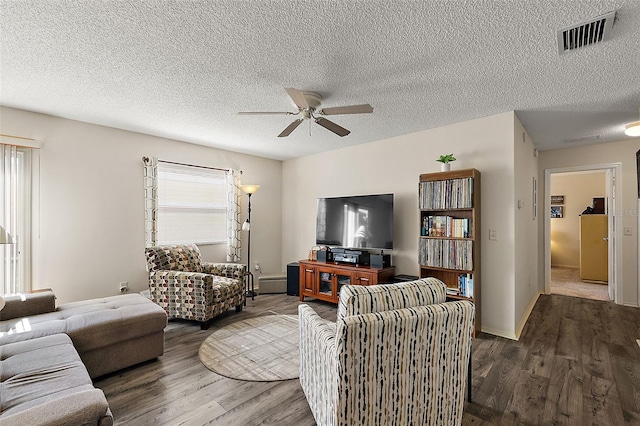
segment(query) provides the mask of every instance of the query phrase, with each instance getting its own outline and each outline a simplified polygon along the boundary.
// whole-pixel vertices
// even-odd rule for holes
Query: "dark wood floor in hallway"
[[[465,406],[463,425],[622,425],[640,425],[640,347],[635,343],[640,336],[640,310],[611,303],[556,295],[541,295],[518,342],[482,333],[473,341],[473,402]],[[171,320],[166,331],[166,351],[160,359],[96,380],[95,385],[104,390],[118,425],[280,425],[315,425],[314,420],[298,381],[266,382],[245,382],[226,378],[213,373],[200,363],[197,353],[201,343],[217,328],[234,321],[268,313],[296,314],[298,298],[279,294],[258,296],[239,314],[232,310],[213,321],[210,330],[202,331],[196,323]],[[313,301],[308,301],[323,318],[335,321],[336,305]]]

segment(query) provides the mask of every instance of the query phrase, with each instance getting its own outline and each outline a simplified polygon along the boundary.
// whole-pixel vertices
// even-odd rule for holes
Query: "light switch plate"
[[[497,231],[492,229],[490,229],[489,232],[489,240],[497,240]]]

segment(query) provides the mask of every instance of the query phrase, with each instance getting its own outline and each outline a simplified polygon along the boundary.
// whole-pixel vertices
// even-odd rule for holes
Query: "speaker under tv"
[[[391,256],[388,254],[370,254],[370,268],[381,269],[386,268],[391,266]]]
[[[292,262],[287,265],[287,295],[294,296],[299,296],[299,262]]]
[[[317,253],[317,261],[320,262],[332,262],[333,260],[333,253],[329,250],[319,250]]]

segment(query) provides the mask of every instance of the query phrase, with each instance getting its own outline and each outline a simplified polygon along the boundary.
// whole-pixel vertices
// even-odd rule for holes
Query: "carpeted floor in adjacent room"
[[[608,288],[607,284],[599,284],[584,282],[580,279],[579,269],[574,268],[556,267],[551,267],[551,293],[561,295],[585,298],[587,299],[609,301]]]

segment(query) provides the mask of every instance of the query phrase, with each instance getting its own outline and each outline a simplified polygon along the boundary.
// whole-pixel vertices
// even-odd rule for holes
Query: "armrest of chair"
[[[165,293],[171,288],[173,289],[182,287],[189,288],[189,291],[204,297],[206,291],[212,292],[211,285],[207,286],[207,282],[213,283],[214,275],[203,273],[168,270],[158,270],[149,273],[149,288],[152,301],[157,302],[157,298]]]
[[[210,274],[215,275],[231,278],[239,279],[244,283],[245,281],[247,266],[246,264],[232,263],[222,263],[202,262],[201,264],[203,272]]]
[[[30,316],[55,311],[55,294],[49,289],[45,290],[37,290],[32,292],[9,295],[4,295],[5,306],[0,312],[0,320],[6,320]]]
[[[216,290],[214,287],[216,283],[224,282],[228,282],[227,278],[238,279],[234,277],[228,277],[202,272],[192,272],[168,270],[153,271],[149,275],[149,280],[150,294],[153,300],[154,296],[161,294],[171,287],[175,289],[181,287],[188,288],[196,294],[210,297]],[[168,286],[163,285],[168,282]]]
[[[211,274],[200,272],[177,271],[173,270],[159,270],[150,272],[149,277],[150,281],[171,280],[182,280],[190,278],[197,280],[199,280],[211,275]]]
[[[335,396],[337,391],[339,378],[337,363],[336,339],[335,330],[308,305],[304,304],[298,306],[299,320],[300,348],[300,382],[314,416],[318,424],[330,424],[326,419],[335,416]]]

